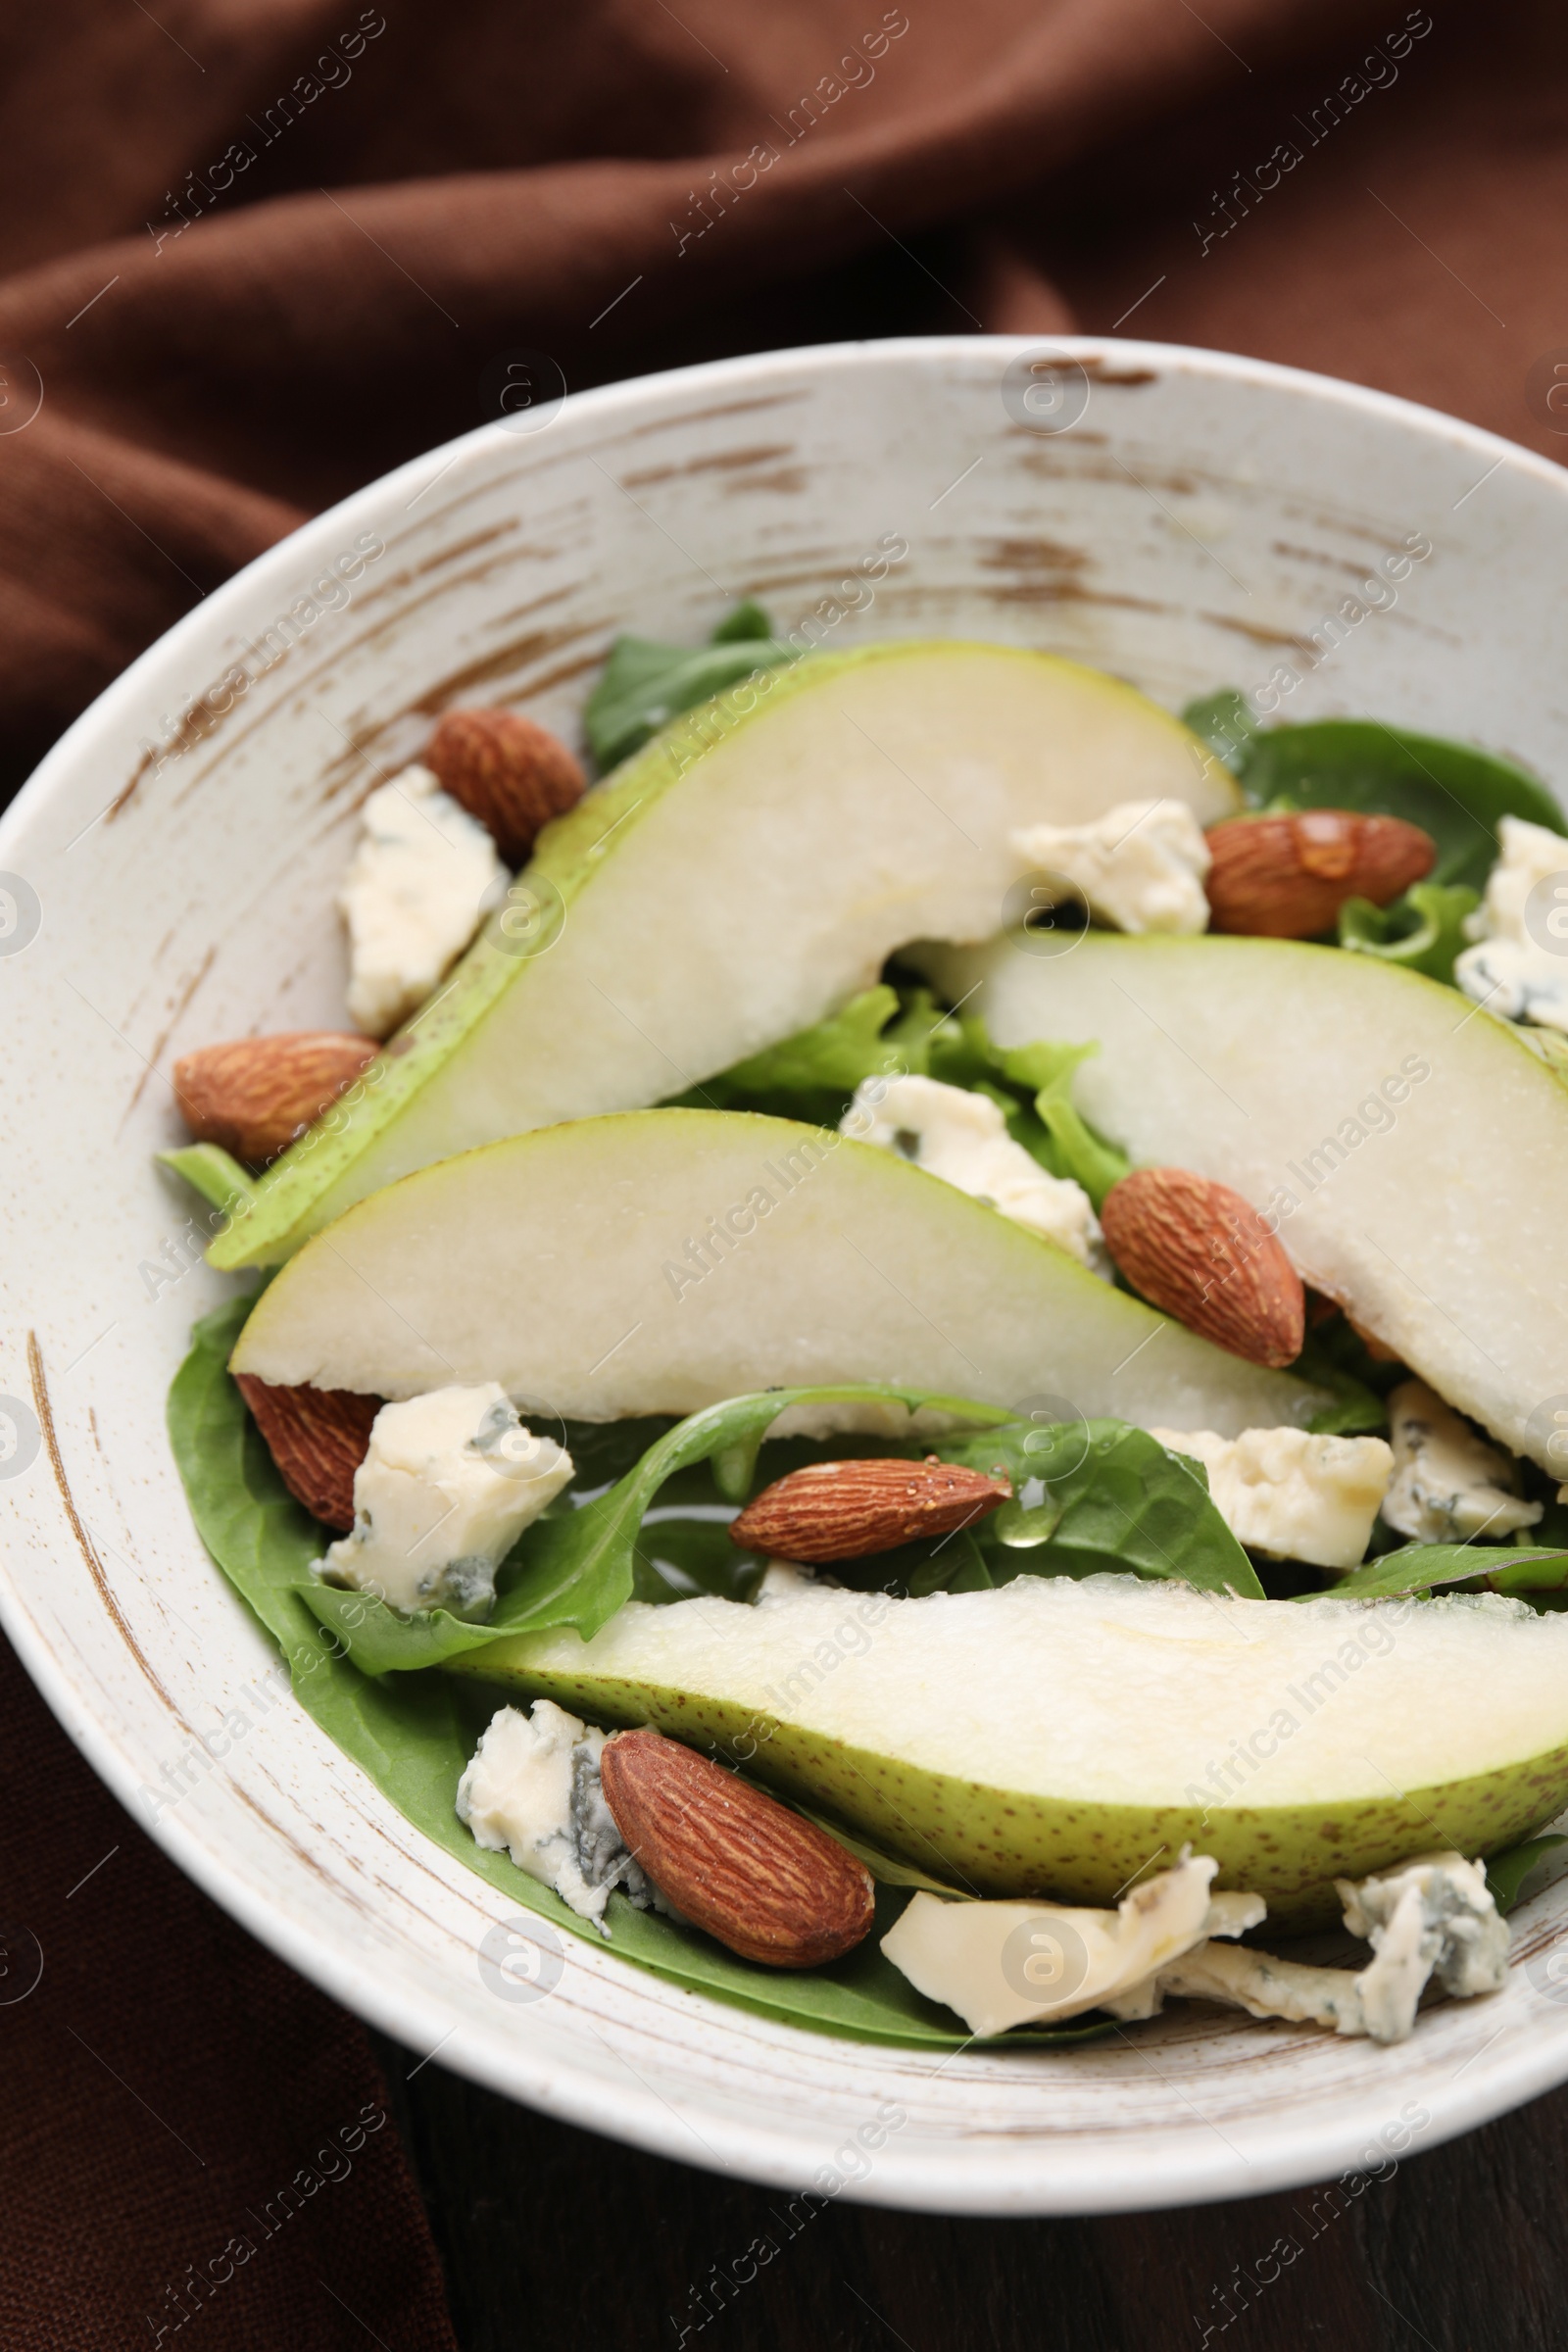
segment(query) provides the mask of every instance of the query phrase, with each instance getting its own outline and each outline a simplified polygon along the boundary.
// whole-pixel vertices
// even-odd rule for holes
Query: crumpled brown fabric
[[[58,0],[0,30],[0,689],[14,777],[125,662],[225,575],[320,505],[496,410],[486,363],[519,344],[551,356],[572,387],[714,353],[872,331],[1110,328],[1259,351],[1436,399],[1526,438],[1525,372],[1559,333],[1551,289],[1562,190],[1563,36],[1544,0],[1463,16],[1379,0],[750,0],[472,1],[461,10],[421,0],[175,0],[151,11],[118,0]],[[1283,140],[1303,158],[1267,195],[1255,176]],[[1233,229],[1202,246],[1228,191]]]
[[[1568,25],[1546,0],[1464,10],[1443,0],[57,0],[0,24],[0,711],[10,784],[119,668],[219,582],[322,504],[496,412],[495,359],[519,346],[548,356],[572,387],[717,354],[875,332],[1113,330],[1254,352],[1430,401],[1558,456],[1568,419],[1551,406],[1568,154]],[[0,2341],[79,2352],[131,2341],[190,2265],[221,2262],[244,2219],[381,2093],[360,2030],[220,1917],[127,1824],[7,1664],[5,1911],[42,1938],[48,1967],[37,1992],[0,2008],[8,2053],[0,2148]],[[388,2124],[188,2319],[205,2345],[448,2344],[434,2255]]]

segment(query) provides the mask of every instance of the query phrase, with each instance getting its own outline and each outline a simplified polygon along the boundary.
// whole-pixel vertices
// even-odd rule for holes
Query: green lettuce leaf
[[[819,1092],[848,1100],[866,1077],[909,1066],[897,1039],[884,1033],[900,1008],[898,992],[881,984],[852,999],[837,1014],[730,1068],[708,1087],[721,1089],[726,1101],[760,1100]]]
[[[1054,1144],[1054,1172],[1076,1179],[1087,1193],[1097,1213],[1111,1188],[1131,1171],[1127,1155],[1095,1134],[1071,1101],[1071,1076],[1082,1061],[1101,1052],[1097,1041],[1081,1045],[1038,1043],[1008,1051],[1000,1055],[1004,1078],[1033,1092],[1033,1109]]]
[[[1380,908],[1366,899],[1352,899],[1340,907],[1338,944],[1347,951],[1368,954],[1452,985],[1454,961],[1466,944],[1462,923],[1481,902],[1478,891],[1465,885],[1446,885],[1429,881],[1416,884],[1391,906]]]
[[[715,630],[708,647],[694,649],[624,633],[614,640],[604,671],[587,702],[584,714],[588,743],[602,773],[609,770],[635,752],[673,717],[759,671],[800,660],[799,648],[771,638],[769,621],[760,607],[749,601],[738,606]]]
[[[722,1108],[741,1105],[835,1127],[859,1084],[883,1074],[927,1075],[940,1082],[986,1094],[1002,1107],[1011,1135],[1054,1176],[1069,1176],[1081,1183],[1098,1210],[1110,1187],[1129,1171],[1127,1157],[1096,1134],[1070,1100],[1072,1073],[1099,1046],[1041,1043],[1004,1053],[993,1046],[982,1018],[945,1012],[926,987],[881,985],[857,996],[835,1014],[673,1099],[677,1104]]]
[[[506,1855],[481,1850],[455,1815],[455,1789],[492,1708],[493,1695],[439,1674],[402,1674],[377,1681],[361,1673],[305,1604],[298,1582],[320,1547],[320,1530],[289,1496],[225,1367],[252,1301],[244,1297],[203,1320],[170,1394],[168,1416],[172,1445],[198,1531],[220,1570],[280,1647],[300,1705],[415,1827],[499,1891],[514,1909],[538,1916],[547,1949],[565,1949],[591,1933],[556,1894],[516,1869]],[[629,1962],[761,2015],[855,2039],[955,2049],[972,2040],[947,2009],[924,1999],[883,1956],[878,1944],[908,1897],[905,1882],[879,1887],[877,1925],[858,1950],[825,1969],[777,1973],[742,1960],[692,1929],[612,1897],[607,1917],[613,1953]],[[1111,2031],[1108,2022],[1081,2021],[1061,2028],[1014,2031],[1005,2045],[1070,2046]]]

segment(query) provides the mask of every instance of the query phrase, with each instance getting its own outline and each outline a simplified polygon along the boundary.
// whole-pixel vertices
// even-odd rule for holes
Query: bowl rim
[[[568,2051],[548,2050],[519,2035],[487,2034],[454,2020],[437,1994],[367,1976],[341,1941],[262,1890],[203,1842],[172,1807],[150,1824],[136,1799],[141,1778],[106,1722],[84,1705],[0,1559],[0,1625],[53,1714],[114,1795],[170,1859],[272,1953],[397,2042],[543,2113],[657,2155],[786,2189],[808,2186],[821,2147],[771,2115],[704,2108],[706,2158],[658,2090],[584,2070]],[[1158,2152],[1137,2159],[1125,2143],[1074,2154],[1074,2141],[965,2143],[956,2167],[930,2143],[908,2150],[890,2140],[866,2180],[846,2180],[839,2192],[857,2202],[974,2216],[1084,2215],[1184,2206],[1280,2190],[1352,2170],[1388,2111],[1375,2060],[1361,2088],[1250,2159],[1217,2138],[1183,2140],[1176,2164]],[[672,395],[758,387],[782,372],[830,376],[871,363],[922,368],[1035,352],[1094,366],[1137,368],[1269,388],[1380,418],[1415,436],[1474,452],[1481,481],[1504,466],[1568,500],[1568,469],[1518,443],[1419,403],[1316,372],[1206,348],[1101,335],[987,336],[973,334],[849,341],[755,353],[619,380],[567,396],[560,414],[614,424]],[[259,587],[293,583],[350,528],[374,521],[398,493],[427,489],[466,456],[515,442],[506,424],[491,421],[407,461],[320,512],[235,572],[135,658],[66,729],[0,816],[0,862],[54,790],[144,700],[148,682],[169,669],[186,675],[186,654],[221,636],[232,612]],[[1568,2034],[1524,2037],[1444,2089],[1423,2085],[1434,2107],[1423,2149],[1475,2128],[1568,2079]],[[762,2032],[789,2036],[806,2030],[759,2017]],[[720,2003],[731,2022],[748,2013]]]

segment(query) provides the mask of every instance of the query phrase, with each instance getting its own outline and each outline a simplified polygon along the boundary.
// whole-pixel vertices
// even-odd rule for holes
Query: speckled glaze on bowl
[[[1394,2050],[1181,2007],[1153,2028],[1062,2054],[932,2054],[839,2041],[748,2015],[621,1965],[596,1938],[572,1939],[547,1997],[504,1999],[477,1953],[509,1904],[416,1832],[268,1679],[274,1653],[195,1539],[164,1434],[164,1396],[191,1324],[227,1287],[197,1260],[188,1200],[151,1158],[179,1135],[167,1075],[178,1052],[246,1031],[341,1022],[346,962],[331,903],[361,800],[454,701],[501,701],[575,737],[585,689],[617,628],[697,640],[741,593],[836,643],[942,632],[1048,647],[1125,674],[1168,706],[1229,681],[1294,717],[1361,711],[1508,751],[1549,780],[1567,776],[1568,477],[1533,455],[1440,416],[1334,382],[1192,349],[1071,340],[1056,374],[1029,377],[1026,343],[955,338],[749,357],[574,397],[533,432],[493,424],[386,477],[270,552],[168,633],[69,731],[0,826],[0,1025],[6,1116],[0,1432],[4,1624],[49,1701],[98,1771],[181,1867],[284,1958],[414,2049],[558,2115],[690,2163],[882,2202],[979,2213],[1084,2212],[1215,2198],[1302,2182],[1467,2129],[1568,2077],[1568,2004],[1543,1961],[1568,1923],[1568,1887],[1547,1889],[1519,1913],[1510,1987],[1493,2000],[1442,2007]],[[1357,592],[1399,550],[1431,542],[1381,611]],[[889,537],[908,545],[871,596],[839,587]]]

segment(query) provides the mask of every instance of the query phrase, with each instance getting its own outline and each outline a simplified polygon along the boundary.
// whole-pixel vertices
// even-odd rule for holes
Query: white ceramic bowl
[[[611,636],[622,626],[696,642],[739,593],[762,596],[787,627],[818,609],[832,639],[941,632],[1046,646],[1128,675],[1168,706],[1225,683],[1271,690],[1282,715],[1364,712],[1508,751],[1550,778],[1567,775],[1568,477],[1535,456],[1442,416],[1342,384],[1200,351],[1076,340],[1027,410],[1003,381],[1029,345],[955,338],[755,357],[624,383],[477,432],[379,481],[256,562],[151,648],[70,731],[0,824],[0,867],[23,880],[0,905],[6,1168],[0,1388],[11,1393],[4,1624],[64,1725],[139,1820],[160,1791],[154,1833],[178,1864],[286,1960],[421,2054],[565,2118],[694,2164],[887,2202],[974,2213],[1079,2212],[1208,2199],[1302,2182],[1467,2129],[1568,2077],[1568,2012],[1540,1959],[1568,1920],[1568,1887],[1539,1896],[1520,1913],[1511,1985],[1495,1999],[1442,2007],[1396,2049],[1179,2008],[1157,2027],[1062,2054],[929,2054],[827,2039],[688,1993],[577,1939],[549,1998],[510,2003],[485,1987],[475,1950],[508,1902],[413,1830],[289,1701],[257,1711],[271,1649],[194,1537],[164,1434],[164,1396],[191,1324],[225,1289],[181,1243],[190,1206],[151,1157],[179,1135],[166,1075],[179,1051],[246,1031],[341,1022],[345,962],[331,901],[362,797],[452,701],[506,701],[575,737],[581,701]],[[1429,539],[1393,606],[1356,620],[1346,601],[1385,554]],[[833,621],[838,582],[890,533],[909,543],[869,605]],[[888,2101],[906,2119],[867,2156],[854,2135]],[[1342,639],[1315,666],[1300,645]]]

